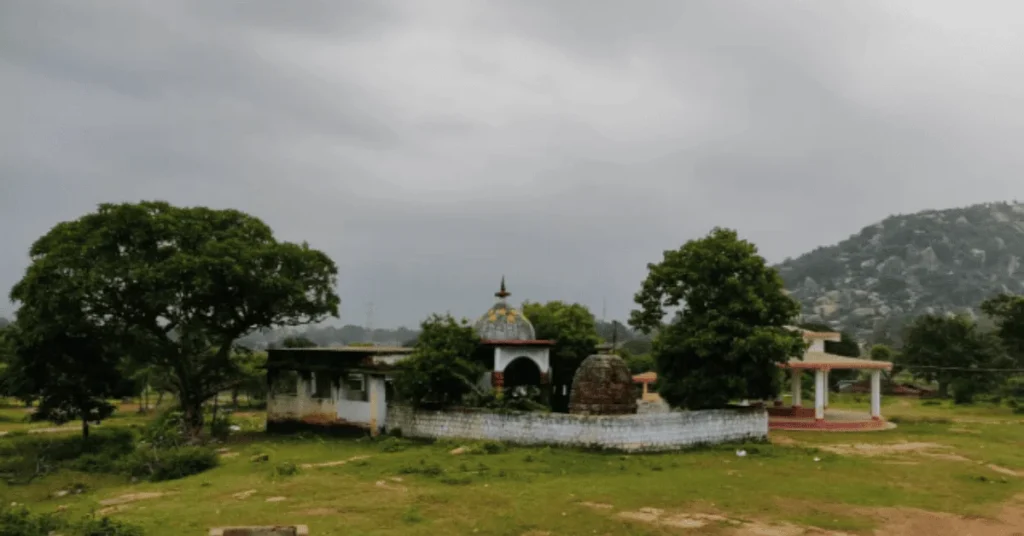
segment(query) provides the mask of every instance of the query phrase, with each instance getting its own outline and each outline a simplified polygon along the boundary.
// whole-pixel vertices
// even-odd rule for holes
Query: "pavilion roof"
[[[804,355],[802,359],[792,359],[782,367],[784,368],[801,369],[874,369],[891,370],[893,366],[891,362],[841,356],[825,352],[811,351],[807,351]]]
[[[657,381],[657,372],[652,371],[637,374],[632,377],[632,381],[635,383],[653,383]]]

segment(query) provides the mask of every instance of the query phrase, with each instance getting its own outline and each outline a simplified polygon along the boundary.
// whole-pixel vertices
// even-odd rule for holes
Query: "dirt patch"
[[[100,505],[105,506],[113,506],[131,503],[138,501],[158,498],[167,495],[167,493],[159,492],[142,492],[136,493],[128,494],[113,498],[100,501]]]
[[[794,446],[800,443],[794,439],[790,437],[784,436],[774,436],[770,438],[771,443],[775,445],[788,446]]]
[[[804,528],[794,525],[789,524],[773,525],[758,523],[750,523],[731,531],[732,536],[802,536],[809,533]]]
[[[97,514],[103,516],[112,514],[120,512],[125,510],[130,507],[127,505],[116,505],[102,508],[97,510]]]
[[[610,504],[602,503],[590,502],[586,501],[578,503],[582,506],[598,510],[610,510],[614,508],[614,506]]]
[[[1002,507],[994,518],[988,519],[984,518],[960,516],[952,514],[905,508],[885,508],[864,510],[865,514],[870,515],[880,521],[880,528],[875,531],[876,536],[918,536],[924,534],[931,536],[1019,536],[1024,534],[1024,496],[1019,496]]]
[[[372,457],[368,455],[362,455],[360,456],[354,456],[345,460],[340,460],[328,462],[302,464],[300,467],[306,469],[328,467],[334,467],[344,465],[356,461]]]
[[[1011,469],[993,464],[990,464],[986,466],[992,470],[1001,474],[1018,477],[1019,476],[1024,476],[1022,473]]]
[[[271,503],[282,502],[286,500],[288,498],[280,496],[276,496],[278,497],[273,497],[267,498],[265,502]]]
[[[300,512],[301,515],[312,516],[318,516],[333,515],[338,513],[338,511],[334,509],[328,508],[312,508],[314,509],[305,510]]]
[[[409,489],[404,486],[399,485],[392,483],[387,480],[380,480],[375,482],[375,486],[378,488],[399,491],[406,491]],[[389,479],[393,481],[395,479]]]
[[[701,534],[713,527],[725,528],[730,536],[852,536],[846,533],[829,531],[813,527],[804,527],[788,523],[770,523],[755,521],[743,521],[716,514],[704,513],[667,513],[659,508],[645,507],[634,511],[622,511],[615,515],[620,519],[654,525],[665,528],[691,530],[693,534]],[[580,502],[579,505],[602,510],[612,509],[610,504]]]
[[[918,442],[902,442],[900,443],[891,443],[873,444],[869,443],[847,444],[817,445],[818,449],[842,455],[875,456],[882,456],[902,454],[923,454],[927,455],[934,454],[933,450],[951,449],[950,446],[936,443]]]
[[[236,499],[243,500],[248,498],[258,491],[254,489],[251,489],[233,494],[232,497]]]
[[[965,428],[959,427],[952,427],[947,431],[954,433],[980,434],[980,430],[973,430]]]
[[[806,534],[826,534],[819,532],[810,532],[818,529],[810,529],[788,524],[770,524],[755,522],[745,522],[729,518],[721,515],[702,513],[676,513],[666,514],[664,510],[649,507],[645,507],[634,511],[627,511],[619,512],[616,516],[621,519],[677,529],[688,529],[693,530],[715,525],[733,526],[731,533],[735,536],[798,536]]]

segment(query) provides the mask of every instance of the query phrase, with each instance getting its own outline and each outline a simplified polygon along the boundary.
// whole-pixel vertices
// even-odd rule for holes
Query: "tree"
[[[1003,294],[987,300],[981,304],[981,310],[995,321],[997,333],[1009,353],[1015,359],[1017,368],[1024,367],[1024,296]]]
[[[550,301],[544,304],[527,302],[523,304],[523,313],[533,325],[538,339],[556,341],[551,351],[552,384],[554,388],[551,404],[553,410],[567,412],[569,403],[568,389],[572,384],[576,371],[584,359],[594,353],[599,340],[594,317],[586,307],[577,303],[569,304],[559,301]]]
[[[32,262],[22,280],[12,289],[11,298],[29,307],[53,294],[67,294],[76,297],[66,308],[79,312],[88,324],[121,331],[134,358],[154,363],[169,375],[190,432],[197,435],[203,424],[202,403],[239,382],[237,364],[230,357],[235,340],[256,329],[318,322],[329,315],[337,316],[336,266],[327,255],[308,246],[276,241],[270,228],[259,219],[235,210],[217,210],[201,207],[178,208],[163,202],[101,204],[97,211],[73,221],[60,223],[33,244],[30,251]]]
[[[734,230],[715,228],[708,236],[687,243],[677,250],[666,251],[662,262],[648,264],[649,273],[634,299],[640,308],[631,312],[630,325],[646,333],[660,329],[654,341],[653,351],[659,377],[659,392],[669,405],[693,409],[721,407],[738,398],[772,399],[779,391],[778,365],[803,354],[805,345],[800,334],[785,328],[799,313],[799,305],[785,294],[782,280],[776,270],[768,266],[753,244],[739,238]],[[662,328],[662,320],[668,307],[681,307],[671,322]]]
[[[983,371],[973,372],[972,369],[998,368],[1008,366],[1007,357],[996,334],[981,331],[971,319],[963,316],[924,315],[914,320],[905,332],[900,364],[908,369],[916,378],[938,383],[938,394],[947,398],[951,386],[958,402],[969,402],[975,393],[993,387],[989,384],[997,379],[996,375]]]
[[[403,361],[394,385],[402,399],[416,407],[446,407],[460,403],[466,395],[477,390],[478,382],[486,369],[473,358],[477,353],[480,341],[474,330],[466,320],[459,322],[449,315],[438,315],[434,314],[422,323],[422,330],[414,350],[408,359]]]
[[[303,336],[291,336],[284,339],[280,345],[284,348],[310,348],[317,347],[317,344],[311,340]]]
[[[58,425],[75,420],[81,421],[83,438],[89,438],[89,422],[99,422],[111,415],[116,408],[106,400],[116,395],[125,378],[120,368],[122,359],[111,333],[83,321],[80,314],[61,314],[71,309],[65,305],[57,305],[72,298],[66,295],[54,295],[41,307],[25,305],[17,312],[17,326],[12,343],[14,354],[7,373],[11,394],[22,399],[38,399],[39,403],[33,415],[33,419],[48,420]]]

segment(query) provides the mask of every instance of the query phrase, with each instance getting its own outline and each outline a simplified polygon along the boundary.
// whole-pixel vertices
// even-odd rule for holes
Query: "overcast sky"
[[[599,316],[605,300],[608,318],[625,318],[649,261],[718,225],[736,228],[773,262],[839,241],[889,214],[1024,197],[1024,2],[946,0],[654,1],[568,0],[244,1],[90,1],[4,0],[0,5],[0,281],[4,293],[24,272],[29,244],[56,223],[90,212],[98,203],[162,199],[176,204],[239,208],[267,221],[281,239],[306,242],[329,253],[339,265],[342,322],[363,324],[372,301],[375,327],[413,325],[434,311],[476,317],[490,305],[502,273],[515,301],[560,299],[585,303]],[[0,315],[14,308],[2,299]]]

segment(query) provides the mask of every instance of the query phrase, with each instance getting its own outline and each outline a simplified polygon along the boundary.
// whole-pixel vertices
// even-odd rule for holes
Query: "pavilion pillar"
[[[791,386],[792,406],[795,408],[800,408],[802,404],[802,384],[801,380],[802,373],[800,369],[796,368],[792,368],[790,371],[791,375]]]
[[[825,381],[826,373],[824,369],[815,369],[815,419],[818,421],[824,420],[825,412],[825,393],[827,389],[827,385]]]
[[[873,420],[881,420],[880,404],[881,400],[881,370],[871,370],[871,416]]]
[[[829,379],[830,371],[826,369],[824,372],[824,407],[827,409],[829,405],[830,393],[830,384]]]

